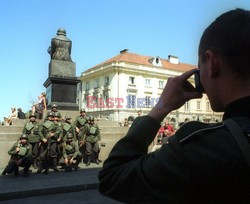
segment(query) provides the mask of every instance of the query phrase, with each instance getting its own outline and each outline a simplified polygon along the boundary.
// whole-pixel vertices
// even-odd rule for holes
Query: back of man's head
[[[248,78],[250,75],[250,11],[241,9],[236,9],[227,12],[218,17],[211,25],[207,27],[202,36],[200,41],[199,52],[199,56],[204,63],[206,60],[205,54],[206,50],[211,50],[218,54],[222,59],[225,64],[232,70],[235,75],[244,78]]]

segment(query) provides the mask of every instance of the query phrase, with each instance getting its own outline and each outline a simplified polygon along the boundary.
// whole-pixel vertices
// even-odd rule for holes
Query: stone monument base
[[[77,79],[77,77],[56,77],[52,76],[47,79],[43,85],[46,87],[46,93],[48,101],[48,109],[50,109],[52,104],[57,104],[59,110],[79,110],[79,107],[76,102],[77,94],[77,84],[80,80]]]
[[[76,75],[76,64],[73,62],[58,60],[53,60],[53,58],[49,64],[49,75],[47,76],[68,77],[75,77]]]

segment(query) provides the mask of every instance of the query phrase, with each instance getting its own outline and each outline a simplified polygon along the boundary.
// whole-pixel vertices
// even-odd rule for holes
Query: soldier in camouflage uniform
[[[41,138],[42,142],[41,147],[41,153],[40,155],[41,165],[39,166],[38,173],[41,173],[42,170],[45,169],[45,173],[48,173],[48,170],[50,166],[56,172],[58,172],[57,166],[58,158],[58,149],[57,145],[59,136],[57,131],[57,127],[54,122],[54,116],[52,112],[48,114],[48,117],[46,121],[40,126],[39,130],[39,134]]]
[[[54,118],[54,122],[56,130],[56,133],[58,137],[57,141],[58,143],[57,150],[58,148],[58,160],[59,158],[59,161],[62,156],[62,147],[63,139],[62,141],[63,128],[62,130],[63,126],[63,125],[61,121],[61,114],[58,112],[54,112],[56,113],[53,113]]]
[[[47,112],[47,114],[45,118],[45,121],[47,119],[49,114],[51,113],[55,114],[53,113],[57,113],[59,118],[61,118],[61,114],[58,110],[58,106],[56,104],[52,104],[51,109],[51,111],[49,112]]]
[[[65,121],[62,128],[62,133],[63,131],[62,136],[63,142],[65,142],[67,140],[66,135],[67,137],[67,133],[71,133],[73,135],[73,139],[76,141],[77,140],[76,135],[75,128],[74,124],[71,123],[71,117],[70,115],[66,115],[65,117]]]
[[[74,142],[72,133],[67,133],[67,139],[63,144],[63,158],[61,164],[64,168],[65,166],[65,170],[71,172],[73,167],[74,170],[78,170],[78,166],[80,162],[82,159],[82,155],[79,150],[79,148],[78,141],[75,141]],[[75,160],[75,164],[74,162]]]
[[[93,152],[94,154],[95,159],[95,163],[99,165],[100,162],[98,158],[99,153],[100,149],[99,150],[99,145],[98,141],[100,141],[101,140],[100,133],[98,125],[94,123],[94,118],[95,117],[91,116],[89,118],[89,122],[90,123],[86,124],[86,132],[84,140],[85,140],[86,145],[86,149],[87,161],[86,166],[89,166],[91,161],[91,156]]]
[[[23,134],[22,136],[21,134],[20,140],[14,144],[10,150],[8,152],[9,155],[11,155],[11,159],[9,161],[7,166],[2,173],[2,175],[10,174],[10,173],[14,172],[14,175],[17,176],[18,174],[19,166],[24,167],[24,170],[23,175],[26,177],[28,177],[28,172],[30,167],[32,163],[32,146],[33,145],[29,144],[27,135]]]
[[[77,138],[79,142],[79,145],[81,148],[84,143],[84,136],[86,132],[86,125],[88,122],[86,115],[86,113],[85,109],[81,109],[80,114],[80,115],[76,117],[74,124],[76,128],[76,132]]]
[[[32,114],[29,116],[30,120],[24,126],[22,133],[27,135],[29,142],[32,146],[32,154],[33,164],[34,168],[37,168],[37,159],[39,155],[39,149],[40,137],[38,133],[39,127],[39,125],[36,120],[36,115],[34,114]]]

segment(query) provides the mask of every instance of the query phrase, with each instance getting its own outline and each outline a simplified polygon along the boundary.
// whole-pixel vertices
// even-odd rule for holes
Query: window
[[[97,106],[98,102],[98,95],[96,94],[93,95],[93,100],[95,100],[95,103]]]
[[[86,82],[86,90],[89,90],[90,86],[90,82],[88,82],[90,81]]]
[[[150,79],[145,79],[145,85],[146,87],[150,87]]]
[[[89,96],[85,94],[84,99],[85,104],[86,102],[86,107],[90,108],[89,107]]]
[[[136,96],[134,95],[128,95],[128,108],[135,108],[135,102]]]
[[[99,79],[96,79],[95,82],[95,88],[98,88],[99,86]]]
[[[209,111],[210,111],[210,102],[206,102],[206,110]]]
[[[105,77],[105,85],[109,85],[109,77]]]
[[[104,95],[104,103],[105,101],[106,105],[109,105],[109,100],[108,102],[109,96],[108,92],[107,94],[106,92]]]
[[[197,110],[201,110],[201,101],[197,101]]]
[[[150,107],[151,104],[150,101],[151,103],[150,96],[146,96],[145,99],[145,105],[146,107]]]
[[[189,102],[186,102],[184,108],[185,112],[189,112]]]
[[[161,89],[165,88],[163,87],[164,85],[164,81],[159,81],[159,88]]]
[[[130,75],[129,80],[129,84],[135,84],[135,77],[131,77]]]

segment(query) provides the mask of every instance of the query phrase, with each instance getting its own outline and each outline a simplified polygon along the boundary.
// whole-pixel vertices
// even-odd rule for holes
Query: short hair
[[[230,69],[234,73],[242,78],[250,76],[250,11],[242,9],[236,9],[227,12],[218,17],[217,19],[206,28],[201,38],[199,48],[199,55],[203,63],[206,61],[205,53],[207,50],[211,50],[218,54]]]

